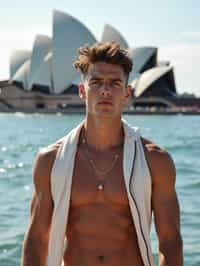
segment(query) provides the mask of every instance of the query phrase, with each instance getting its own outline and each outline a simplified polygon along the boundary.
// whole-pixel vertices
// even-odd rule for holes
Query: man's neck
[[[84,123],[84,132],[87,143],[90,147],[95,149],[101,151],[109,150],[118,146],[122,144],[124,139],[123,128],[121,118],[122,117],[110,120],[112,119],[105,119],[104,121],[100,120],[93,119],[89,117],[86,117],[86,119]]]

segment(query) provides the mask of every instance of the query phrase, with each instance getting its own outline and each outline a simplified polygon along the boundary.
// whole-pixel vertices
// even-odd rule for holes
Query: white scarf
[[[124,141],[123,164],[124,179],[131,212],[137,235],[138,243],[142,259],[145,266],[154,266],[153,256],[150,243],[151,208],[151,178],[148,166],[146,161],[142,144],[138,128],[132,128],[123,120],[123,125],[125,137]],[[75,158],[79,136],[83,123],[80,124],[80,125],[71,131],[62,139],[63,143],[58,151],[53,167],[51,175],[51,190],[54,203],[54,208],[51,226],[47,265],[50,266],[62,266],[64,249],[67,239],[65,239],[68,219],[72,178]]]

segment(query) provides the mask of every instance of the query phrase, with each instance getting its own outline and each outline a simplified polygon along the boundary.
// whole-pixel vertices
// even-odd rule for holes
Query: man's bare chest
[[[97,173],[91,164],[86,157],[84,159],[83,154],[77,153],[72,180],[71,197],[71,203],[72,207],[76,207],[93,203],[106,202],[114,206],[118,206],[121,208],[128,206],[128,200],[124,178],[123,174],[122,159],[122,154],[120,154],[118,160],[114,166],[108,174],[104,175]]]

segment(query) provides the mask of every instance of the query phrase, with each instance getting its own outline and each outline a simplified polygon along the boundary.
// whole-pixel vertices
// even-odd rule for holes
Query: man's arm
[[[30,220],[28,229],[24,239],[22,255],[22,266],[45,266],[48,252],[48,248],[49,234],[53,209],[53,203],[51,195],[50,183],[50,179],[51,171],[53,163],[55,156],[55,148],[48,149],[39,152],[34,163],[33,172],[34,190],[31,203],[30,214]]]
[[[182,266],[183,262],[182,241],[180,229],[180,210],[175,188],[176,173],[175,168],[173,161],[170,156],[166,151],[162,150],[154,144],[146,144],[146,152],[151,173],[152,179],[152,207],[154,212],[155,222],[155,226],[158,238],[159,250],[159,266]]]

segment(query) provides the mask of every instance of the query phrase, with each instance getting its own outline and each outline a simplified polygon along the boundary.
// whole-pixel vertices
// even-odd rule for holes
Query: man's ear
[[[125,98],[127,98],[127,99],[132,95],[133,91],[133,87],[131,85],[127,85],[125,92]]]
[[[124,100],[123,101],[123,105],[126,106],[126,105],[129,101],[129,99],[130,99],[133,92],[133,89],[131,85],[127,85],[125,89]]]
[[[85,87],[83,83],[80,83],[78,87],[79,91],[79,97],[83,100],[85,100]]]

